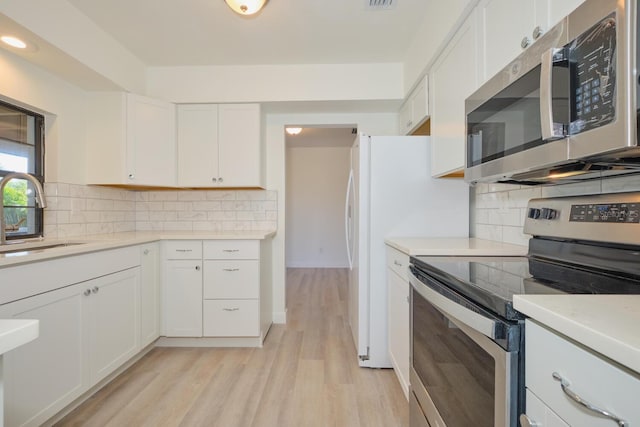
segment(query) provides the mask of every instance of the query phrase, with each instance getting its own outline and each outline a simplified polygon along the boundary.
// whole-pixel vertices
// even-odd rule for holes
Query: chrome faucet
[[[33,184],[36,194],[35,193],[36,201],[41,208],[46,208],[46,202],[44,194],[44,190],[39,180],[31,174],[19,172],[11,172],[4,176],[0,181],[0,245],[6,244],[6,222],[4,216],[4,189],[8,182],[13,179],[23,179],[28,181]]]

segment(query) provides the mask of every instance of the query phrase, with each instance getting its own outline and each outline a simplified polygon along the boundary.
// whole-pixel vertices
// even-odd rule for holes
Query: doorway
[[[295,135],[286,134],[286,191],[286,228],[285,255],[287,268],[348,268],[348,263],[345,238],[345,198],[350,166],[350,150],[357,135],[357,131],[353,125],[341,125],[317,126],[300,126],[301,132]]]

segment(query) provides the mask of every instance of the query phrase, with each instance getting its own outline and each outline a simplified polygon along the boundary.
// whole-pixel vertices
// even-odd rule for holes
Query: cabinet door
[[[460,28],[454,37],[433,65],[429,79],[431,86],[431,172],[434,178],[463,170],[465,163],[465,99],[478,87],[477,68],[476,30],[476,15],[472,14]]]
[[[178,152],[178,185],[184,187],[209,187],[217,185],[218,175],[218,104],[198,104],[196,105],[181,105],[177,106]]]
[[[140,346],[144,347],[156,340],[159,336],[160,332],[160,266],[159,243],[141,245],[141,265],[140,272],[141,276],[140,285]]]
[[[260,139],[260,109],[258,104],[224,104],[219,106],[219,175],[218,182],[220,186],[229,187],[263,187],[261,169],[262,155]]]
[[[87,289],[83,284],[79,284],[0,306],[0,318],[38,319],[40,323],[39,338],[4,355],[4,367],[5,425],[11,426],[26,425],[38,426],[81,395],[89,386],[88,360],[85,358],[88,338],[86,301],[89,297],[81,293]]]
[[[139,348],[139,297],[140,267],[130,269],[102,277],[84,283],[85,287],[91,290],[91,295],[88,299],[89,303],[89,314],[91,318],[90,340],[91,346],[90,356],[91,362],[91,379],[94,384],[102,379],[112,372],[137,352]]]
[[[389,354],[392,364],[406,396],[408,396],[409,386],[410,345],[409,328],[410,324],[409,313],[409,283],[401,279],[391,268],[387,268],[388,296],[388,338]]]
[[[492,77],[501,69],[518,56],[523,50],[521,44],[524,38],[531,44],[533,30],[536,25],[535,20],[535,8],[533,0],[484,0],[478,5],[481,23],[481,32],[483,36],[484,56],[484,69],[482,73],[482,81],[486,81]]]
[[[571,13],[574,9],[584,2],[584,0],[537,0],[544,3],[540,7],[541,10],[545,5],[548,9],[548,27],[553,26],[566,16]]]
[[[174,104],[132,94],[127,94],[127,180],[130,185],[171,186],[176,186],[176,147],[175,108]]]
[[[163,280],[164,284],[164,291],[162,296],[164,315],[164,335],[170,337],[202,337],[202,306],[203,302],[202,279],[202,260],[165,260]]]

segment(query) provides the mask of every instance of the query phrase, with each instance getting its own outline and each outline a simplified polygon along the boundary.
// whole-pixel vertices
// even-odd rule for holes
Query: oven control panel
[[[586,222],[609,223],[640,223],[640,203],[608,203],[606,204],[577,204],[571,206],[570,217],[570,222]]]

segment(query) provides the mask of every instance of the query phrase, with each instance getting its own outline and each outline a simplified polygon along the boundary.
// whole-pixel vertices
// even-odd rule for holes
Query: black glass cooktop
[[[532,257],[466,257],[444,256],[419,256],[411,258],[414,274],[427,276],[456,291],[466,298],[504,318],[512,320],[524,318],[513,307],[513,296],[525,294],[640,294],[640,280],[632,275],[622,272],[616,273],[584,266],[571,265],[552,260]]]

